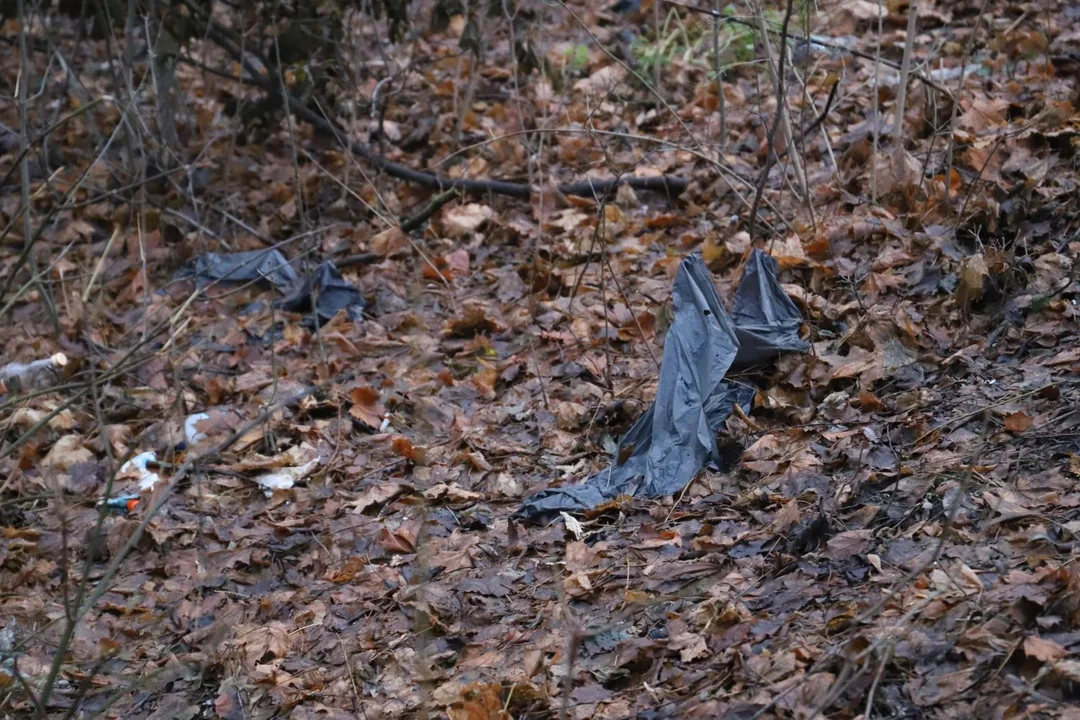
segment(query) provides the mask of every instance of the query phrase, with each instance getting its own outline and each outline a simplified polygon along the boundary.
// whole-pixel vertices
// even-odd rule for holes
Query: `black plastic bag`
[[[276,249],[260,250],[227,254],[217,253],[208,253],[193,260],[177,275],[181,277],[194,277],[198,283],[203,284],[216,281],[223,282],[242,282],[265,281],[281,291],[287,291],[295,287],[300,281],[298,273],[281,252]]]
[[[354,320],[361,316],[365,305],[363,297],[357,289],[343,279],[338,269],[332,261],[324,261],[295,293],[276,302],[275,306],[285,310],[296,312],[312,312],[312,299],[316,301],[314,309],[319,327],[331,320],[338,311],[346,309]]]
[[[674,319],[666,337],[656,399],[620,441],[614,464],[578,485],[543,490],[527,498],[516,514],[529,520],[559,512],[587,510],[619,496],[654,497],[677,494],[705,465],[717,466],[722,458],[715,439],[736,403],[748,411],[756,389],[724,378],[731,368],[743,368],[773,360],[784,351],[806,351],[809,345],[797,336],[803,318],[777,282],[775,260],[760,250],[754,250],[745,268],[730,317],[724,309],[709,272],[699,254],[692,254],[681,263],[673,287]]]
[[[305,324],[321,326],[333,318],[338,311],[346,308],[353,319],[360,318],[365,305],[364,299],[359,290],[344,280],[334,263],[328,260],[320,264],[309,278],[302,278],[277,248],[228,254],[210,253],[191,260],[177,275],[181,278],[193,277],[201,286],[211,282],[267,282],[286,296],[273,304],[283,310],[298,312],[313,312],[312,301],[314,296],[314,318],[305,319]]]

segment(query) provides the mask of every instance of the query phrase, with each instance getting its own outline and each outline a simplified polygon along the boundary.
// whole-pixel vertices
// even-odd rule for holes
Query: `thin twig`
[[[950,191],[952,170],[955,147],[955,125],[959,110],[959,99],[963,90],[963,86],[966,76],[967,60],[973,50],[980,26],[984,17],[987,4],[987,0],[983,0],[974,28],[968,38],[963,55],[961,57],[960,73],[957,83],[956,94],[951,105],[951,113],[949,125],[949,142],[946,157],[944,192],[944,202],[947,212],[950,206]]]
[[[722,65],[720,55],[719,29],[720,25],[720,0],[714,0],[714,12],[712,29],[713,51],[713,64],[718,104],[719,121],[718,138],[718,155],[721,159],[725,150],[727,133],[726,114],[726,102],[723,90],[723,80]]]
[[[768,174],[776,160],[775,146],[776,132],[783,121],[785,104],[785,68],[787,53],[786,46],[788,26],[794,9],[794,0],[788,0],[780,36],[780,55],[776,77],[776,87],[777,105],[774,121],[769,130],[766,143],[766,161],[759,176],[755,190],[755,194],[748,221],[748,232],[753,237],[756,230],[756,219]]]
[[[17,5],[19,28],[19,75],[17,83],[17,99],[20,137],[22,149],[18,165],[20,170],[22,201],[25,214],[22,220],[23,226],[24,251],[18,262],[27,261],[33,279],[37,277],[37,261],[32,251],[36,240],[36,235],[33,230],[33,223],[31,201],[31,183],[29,165],[30,131],[29,131],[27,86],[30,79],[30,67],[26,39],[28,32],[28,20],[24,0],[18,0]],[[45,284],[38,278],[35,284],[57,336],[61,335],[62,331],[51,296]],[[19,266],[12,269],[12,278]]]
[[[864,712],[864,720],[871,720],[873,703],[877,688],[884,673],[886,667],[892,655],[893,649],[892,644],[889,644],[878,668],[869,691]]]
[[[918,12],[918,0],[912,0],[908,8],[908,18],[905,42],[900,74],[900,80],[897,98],[893,131],[893,153],[900,153],[904,146],[903,129],[906,106],[907,86],[911,70],[911,59],[913,51]]]
[[[872,120],[874,124],[872,135],[871,175],[871,201],[873,205],[877,205],[878,197],[878,157],[881,125],[880,118],[880,102],[879,95],[880,85],[881,39],[883,31],[883,0],[877,0],[877,27],[875,51],[875,59],[872,95]]]

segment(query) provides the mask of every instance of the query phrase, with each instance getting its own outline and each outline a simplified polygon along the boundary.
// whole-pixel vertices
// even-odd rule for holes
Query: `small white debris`
[[[575,518],[564,511],[560,513],[566,527],[574,536],[576,540],[581,540],[583,536],[584,532],[582,524]]]
[[[126,462],[120,469],[120,474],[132,476],[138,479],[140,491],[151,491],[161,479],[159,475],[147,468],[148,463],[157,463],[156,453],[152,450],[135,456]]]
[[[319,458],[315,458],[302,465],[284,468],[257,476],[254,479],[257,484],[264,488],[265,493],[268,497],[272,496],[274,490],[279,490],[292,488],[296,482],[311,473],[319,465]]]
[[[201,412],[188,416],[184,422],[184,436],[188,446],[194,446],[207,439],[207,434],[198,429],[198,423],[205,420],[211,420],[211,417],[207,413]]]

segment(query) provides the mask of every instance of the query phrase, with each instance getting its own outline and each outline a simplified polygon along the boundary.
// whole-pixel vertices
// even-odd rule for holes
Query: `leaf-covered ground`
[[[64,376],[46,390],[4,389],[0,469],[0,713],[8,717],[239,718],[1030,718],[1073,717],[1080,694],[1080,529],[1077,307],[1080,10],[1062,1],[922,3],[902,119],[896,117],[908,3],[853,0],[795,7],[784,81],[794,148],[774,125],[778,93],[765,58],[776,58],[785,5],[766,7],[769,47],[747,25],[723,24],[724,137],[713,71],[711,19],[668,4],[620,15],[592,2],[498,4],[454,15],[434,30],[432,3],[413,3],[411,27],[394,43],[385,21],[348,11],[335,49],[284,62],[293,100],[334,120],[335,132],[286,116],[241,62],[204,32],[176,46],[175,140],[161,116],[163,85],[138,38],[102,37],[69,18],[27,14],[24,61],[17,17],[4,19],[3,94],[27,81],[27,193],[23,193],[19,103],[0,103],[4,361],[68,355]],[[688,253],[701,251],[726,299],[753,245],[777,258],[785,289],[804,313],[811,350],[739,376],[759,389],[752,412],[732,415],[724,443],[739,460],[726,472],[705,471],[676,498],[621,499],[584,516],[536,525],[510,519],[525,495],[602,470],[618,438],[654,398],[675,268]],[[259,283],[199,286],[174,276],[192,258],[271,246],[305,269],[334,258],[367,300],[362,318],[342,313],[315,332],[309,315],[274,308],[275,291]],[[398,180],[340,146],[344,136],[403,168],[532,184],[531,198],[462,193],[408,234],[397,223],[422,211],[439,191]],[[665,174],[690,181],[681,195],[623,188],[600,199],[560,193],[559,182]],[[285,53],[253,10],[217,6],[216,23],[252,44]],[[138,470],[116,471],[136,453],[156,452],[158,484],[140,495]],[[768,172],[752,238],[750,210],[772,137],[779,159]],[[256,481],[285,468],[300,477],[291,488],[267,490]],[[104,495],[139,495],[129,509],[99,510]],[[732,11],[756,26],[748,5]],[[809,32],[830,46],[797,41]]]

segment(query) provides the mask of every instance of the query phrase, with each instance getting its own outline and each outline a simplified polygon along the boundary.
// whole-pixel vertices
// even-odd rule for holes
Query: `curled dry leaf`
[[[1033,419],[1028,415],[1021,411],[1016,411],[1005,415],[1004,420],[1004,429],[1008,432],[1014,434],[1018,434],[1027,432],[1033,428]]]
[[[402,436],[395,436],[391,442],[391,448],[393,453],[398,456],[418,465],[423,465],[425,461],[426,452],[425,448],[413,445],[410,440]]]
[[[959,279],[955,294],[957,302],[961,307],[967,308],[973,303],[982,298],[990,271],[983,254],[979,253],[964,259],[960,268]]]
[[[477,231],[494,216],[494,211],[488,206],[475,203],[470,203],[462,205],[444,208],[442,212],[442,222],[445,234],[452,239],[460,238]]]
[[[316,457],[301,465],[282,468],[273,472],[260,474],[254,477],[254,481],[269,495],[275,490],[282,490],[292,488],[297,482],[311,474],[319,466],[319,459]]]
[[[681,662],[691,662],[708,655],[708,649],[704,637],[699,634],[691,632],[684,632],[671,638],[668,644],[669,649],[679,652]]]
[[[1066,657],[1070,654],[1068,650],[1057,642],[1046,638],[1042,638],[1035,635],[1030,635],[1023,640],[1023,650],[1025,655],[1040,662],[1047,664],[1051,664]]]
[[[874,532],[869,529],[863,529],[842,532],[830,539],[827,543],[826,555],[833,561],[841,561],[850,557],[863,555]]]
[[[767,247],[769,254],[776,259],[780,267],[784,269],[802,266],[809,262],[798,235],[792,234],[771,243]]]
[[[501,685],[497,683],[475,683],[462,689],[460,700],[446,710],[450,720],[509,720],[510,716],[504,711],[505,703],[501,696]]]
[[[880,195],[884,197],[908,192],[920,185],[922,164],[910,153],[902,149],[895,152],[878,156],[877,165],[877,188]]]
[[[573,85],[576,91],[588,94],[607,93],[625,78],[626,70],[621,64],[613,63],[594,72],[588,77],[578,81]]]
[[[446,501],[454,504],[472,502],[482,499],[483,495],[477,492],[471,491],[461,487],[456,483],[441,483],[423,491],[422,495],[430,500],[441,501]]]
[[[82,438],[76,435],[65,435],[57,440],[41,462],[43,467],[56,472],[63,472],[75,465],[92,461],[94,457],[93,453],[83,446]]]
[[[410,251],[411,245],[407,236],[397,225],[375,235],[371,241],[372,252],[383,257],[397,257]]]
[[[349,394],[352,405],[349,410],[350,415],[361,422],[373,431],[381,431],[386,412],[380,401],[381,397],[379,392],[368,386],[359,386],[352,389]]]
[[[464,308],[459,316],[450,319],[446,322],[444,334],[449,338],[471,338],[478,334],[491,335],[505,330],[506,326],[496,318],[490,309],[478,303],[470,303]]]
[[[363,493],[357,500],[353,501],[350,505],[354,513],[361,513],[374,506],[381,505],[410,490],[410,486],[394,483],[380,482]]]

